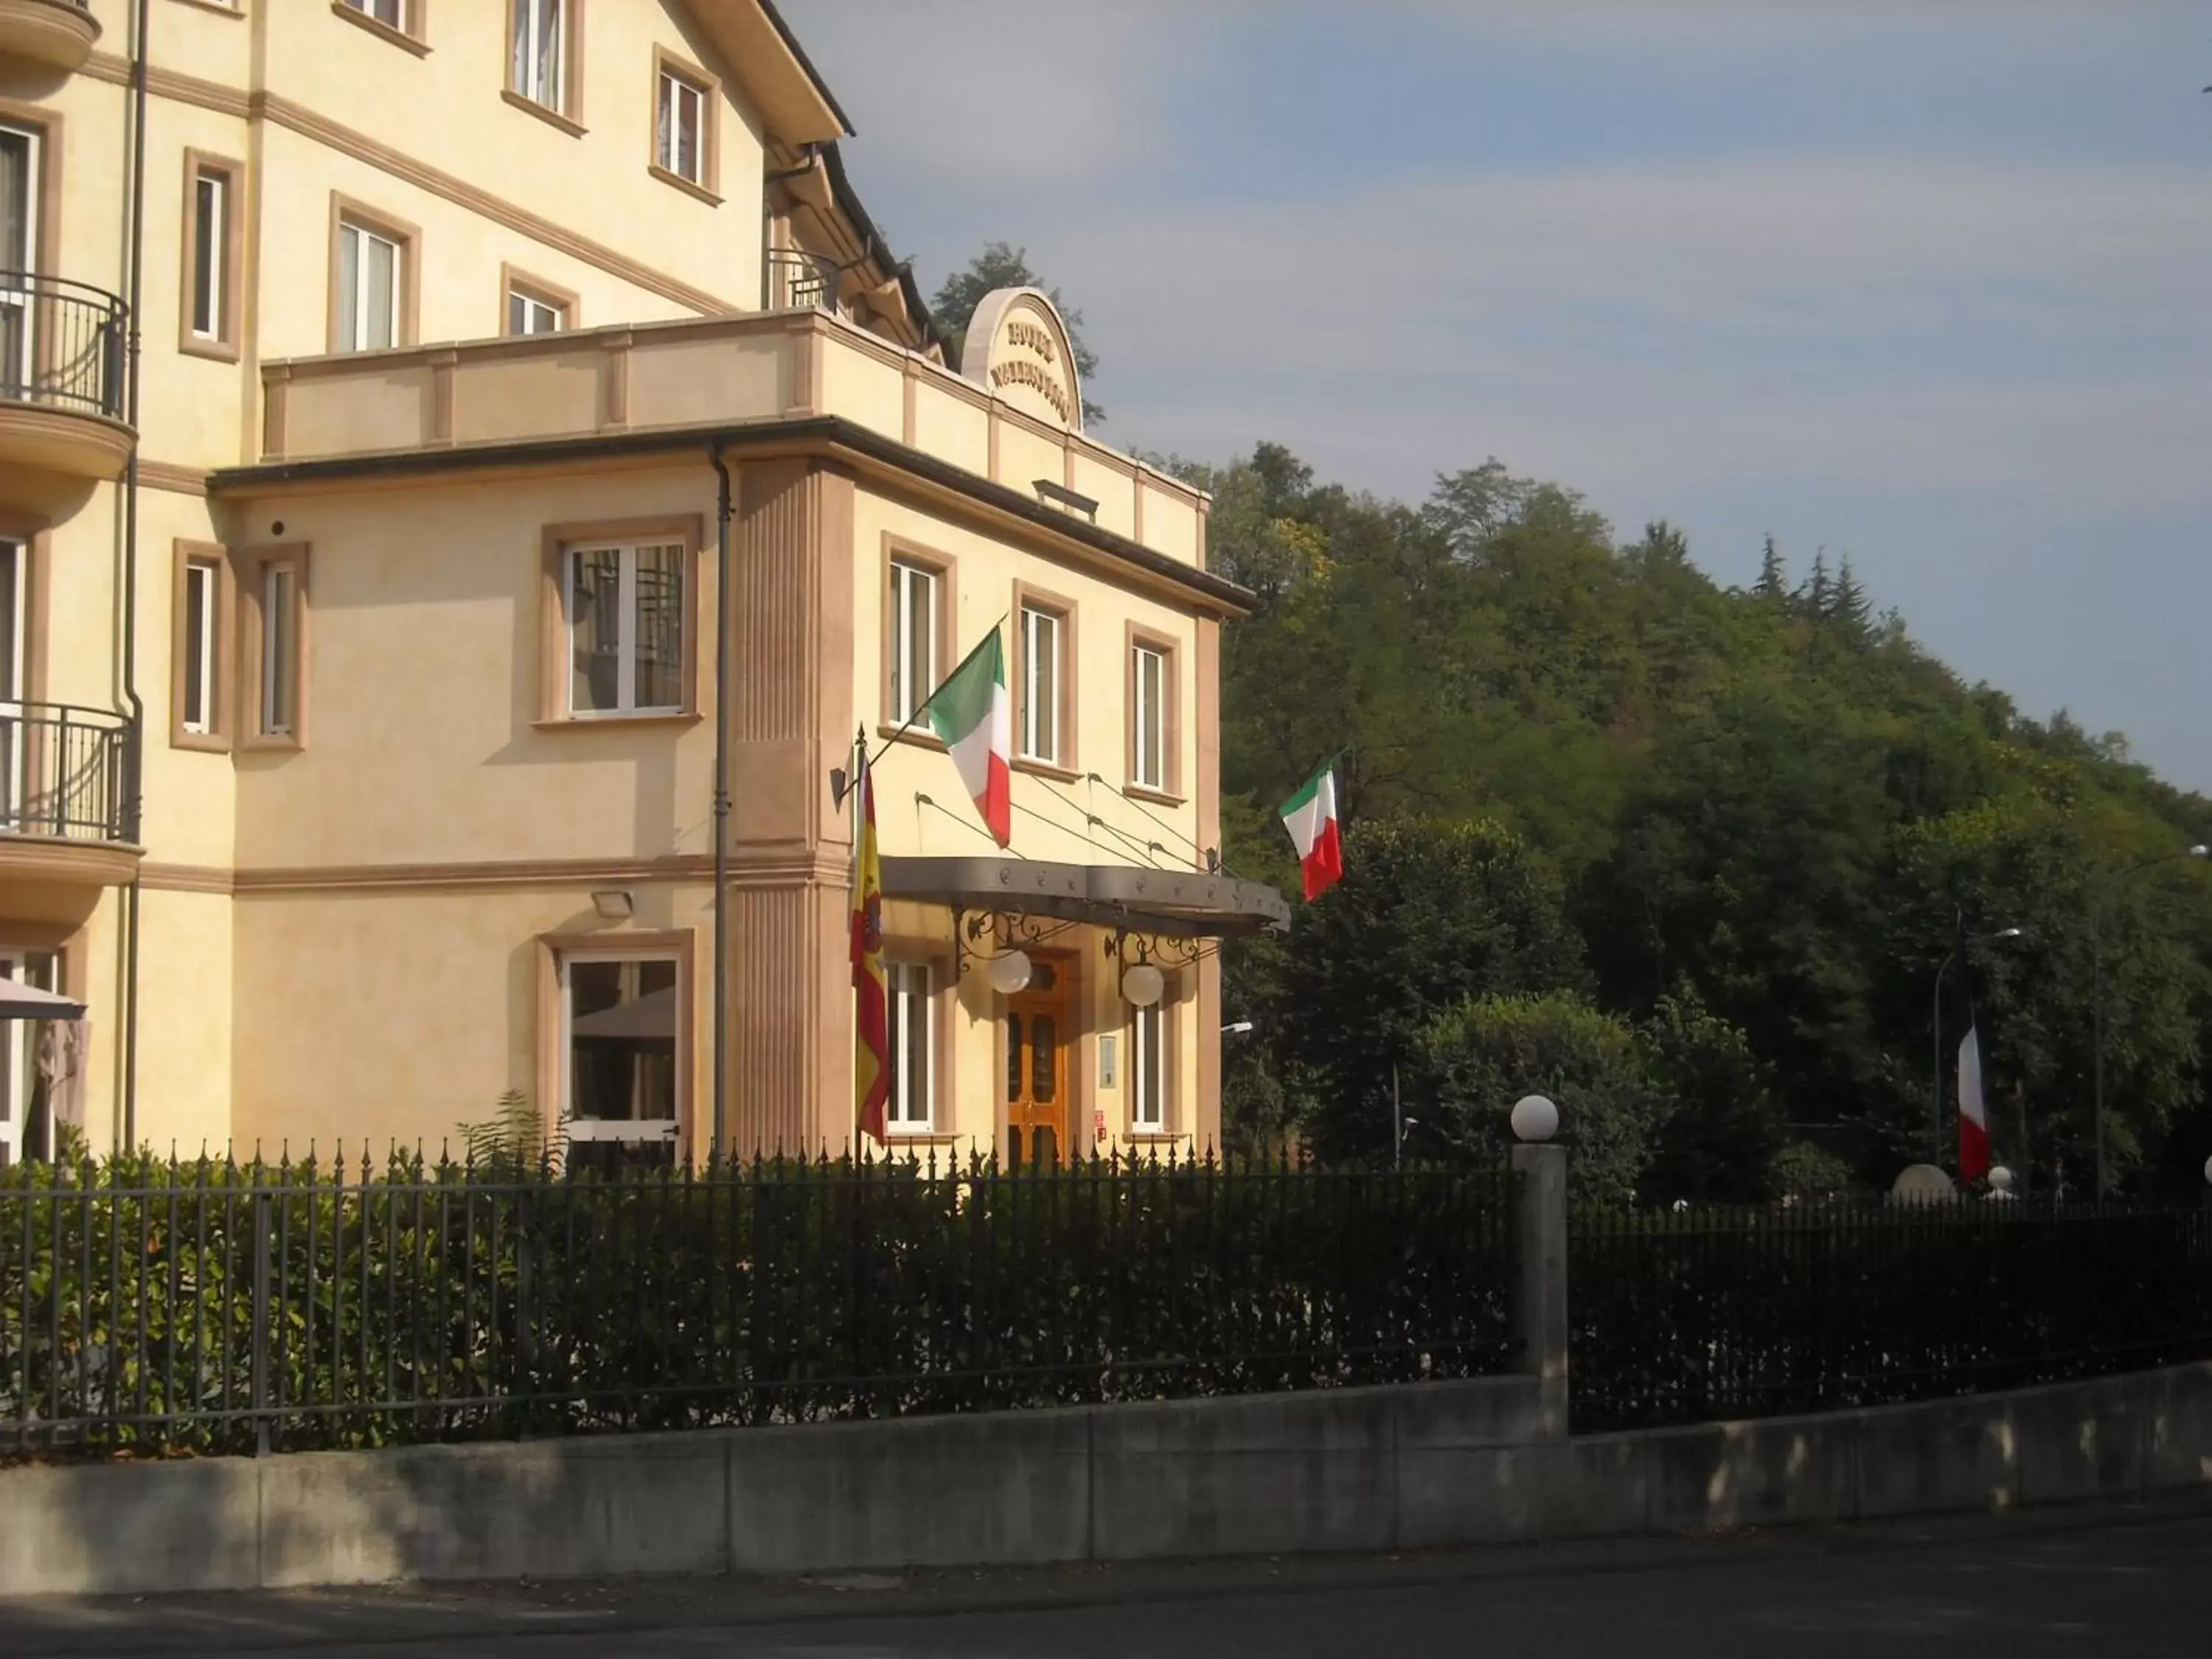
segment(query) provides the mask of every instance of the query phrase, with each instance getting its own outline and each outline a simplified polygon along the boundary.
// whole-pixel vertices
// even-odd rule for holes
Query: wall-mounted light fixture
[[[630,919],[635,914],[634,895],[627,890],[604,890],[592,892],[592,897],[594,908],[599,916],[607,921],[623,921]]]

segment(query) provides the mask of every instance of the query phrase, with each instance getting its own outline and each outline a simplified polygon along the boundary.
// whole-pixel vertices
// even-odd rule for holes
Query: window
[[[388,349],[402,343],[402,291],[406,250],[403,240],[349,219],[341,219],[338,230],[338,294],[335,349],[342,352]]]
[[[1134,1133],[1155,1134],[1167,1133],[1167,1014],[1164,998],[1161,1002],[1133,1011],[1130,1048],[1131,1123]]]
[[[936,1040],[933,969],[927,963],[892,963],[888,965],[888,1037],[892,1071],[886,1123],[892,1133],[926,1133],[934,1127]]]
[[[1066,637],[1067,619],[1061,614],[1025,605],[1020,608],[1020,708],[1018,746],[1020,757],[1051,766],[1066,766],[1072,745],[1066,741],[1065,726],[1068,703],[1066,684]]]
[[[507,333],[515,336],[549,333],[561,331],[565,325],[565,308],[552,303],[519,286],[508,289]]]
[[[568,0],[512,0],[511,58],[512,90],[555,112],[563,112],[567,99],[566,61],[568,49]]]
[[[228,179],[221,173],[204,169],[196,173],[193,228],[193,276],[191,297],[191,331],[197,337],[214,341],[222,338],[225,324],[223,295],[225,228],[228,222]]]
[[[1139,642],[1131,647],[1131,781],[1139,787],[1164,793],[1169,788],[1168,755],[1171,728],[1169,714],[1171,681],[1167,654],[1156,646]]]
[[[0,710],[18,703],[25,694],[27,672],[28,550],[25,542],[0,538]],[[15,721],[0,717],[0,832],[15,832],[29,794],[27,735]]]
[[[562,609],[568,640],[568,714],[583,718],[679,713],[685,708],[685,547],[680,541],[643,544],[572,546],[566,550]]]
[[[32,1160],[51,1160],[54,1154],[56,1107],[66,1108],[71,1078],[82,1061],[75,1047],[82,1035],[62,1024],[20,1020],[0,1022],[0,1170]],[[0,951],[0,978],[50,991],[59,990],[58,958],[49,952]],[[60,1052],[72,1055],[74,1063],[64,1070],[56,1066]]]
[[[188,354],[236,362],[240,295],[240,176],[239,163],[185,151],[184,294],[180,307],[179,349]]]
[[[199,560],[188,560],[185,565],[184,638],[179,722],[185,732],[210,735],[215,731],[217,623],[219,612],[219,569],[214,563]]]
[[[299,571],[290,563],[271,563],[264,568],[261,611],[261,695],[260,733],[264,737],[297,738],[300,654],[299,647]]]
[[[714,87],[710,78],[676,64],[664,54],[657,54],[653,165],[660,176],[710,195],[715,185],[713,128]]]
[[[679,1129],[679,1036],[688,1024],[682,1002],[684,978],[677,956],[659,954],[618,957],[576,951],[559,957],[562,1062],[559,1099],[570,1168],[609,1171],[630,1164],[667,1165],[674,1161]]]
[[[39,269],[40,187],[42,182],[40,136],[35,131],[0,125],[0,270],[27,272]],[[23,285],[0,283],[0,398],[26,398],[38,354],[32,335],[39,308]]]
[[[409,0],[341,0],[349,9],[398,32],[407,33],[409,21]]]
[[[894,558],[890,563],[888,720],[900,726],[914,720],[937,688],[943,672],[937,659],[939,632],[939,573],[909,559]]]

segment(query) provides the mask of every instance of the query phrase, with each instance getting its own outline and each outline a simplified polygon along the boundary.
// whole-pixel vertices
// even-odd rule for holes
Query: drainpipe
[[[143,747],[145,738],[144,704],[136,687],[135,667],[138,558],[141,331],[143,285],[149,0],[137,0],[131,100],[131,173],[127,276],[125,410],[134,434],[124,481],[123,585],[120,635],[122,692],[131,723],[131,749],[125,771],[125,827],[135,841],[143,837]],[[137,1150],[136,1102],[138,1025],[137,1014],[141,882],[136,872],[124,892],[124,986],[121,1143],[118,1150],[127,1153]]]
[[[731,814],[728,764],[730,700],[729,648],[732,610],[730,544],[732,508],[731,476],[718,444],[708,452],[719,479],[717,520],[717,580],[714,652],[716,666],[715,734],[712,809],[714,871],[712,1012],[713,1152],[720,1153],[726,1094],[728,821]]]

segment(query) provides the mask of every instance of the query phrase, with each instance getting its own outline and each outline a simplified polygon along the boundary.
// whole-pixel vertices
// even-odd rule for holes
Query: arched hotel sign
[[[1068,331],[1048,295],[1036,289],[1009,289],[987,294],[974,313],[961,350],[962,372],[1025,413],[1079,433],[1082,428],[1082,395]]]

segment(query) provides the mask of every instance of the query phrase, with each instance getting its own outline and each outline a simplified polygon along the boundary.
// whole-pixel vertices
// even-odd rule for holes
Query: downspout
[[[714,652],[716,667],[715,733],[712,808],[714,838],[714,933],[712,963],[712,1023],[713,1152],[721,1153],[727,1079],[727,909],[730,795],[728,763],[730,702],[729,647],[732,613],[730,544],[732,504],[731,477],[719,445],[709,448],[709,459],[718,476],[716,612]]]
[[[128,251],[125,408],[134,434],[124,480],[123,582],[120,638],[123,697],[131,722],[131,750],[125,772],[125,829],[143,846],[143,749],[145,739],[144,705],[136,686],[135,666],[138,562],[139,454],[143,440],[140,422],[140,387],[149,46],[150,0],[137,0],[131,100],[131,209]],[[141,879],[136,870],[124,893],[124,987],[121,1152],[136,1152]]]

